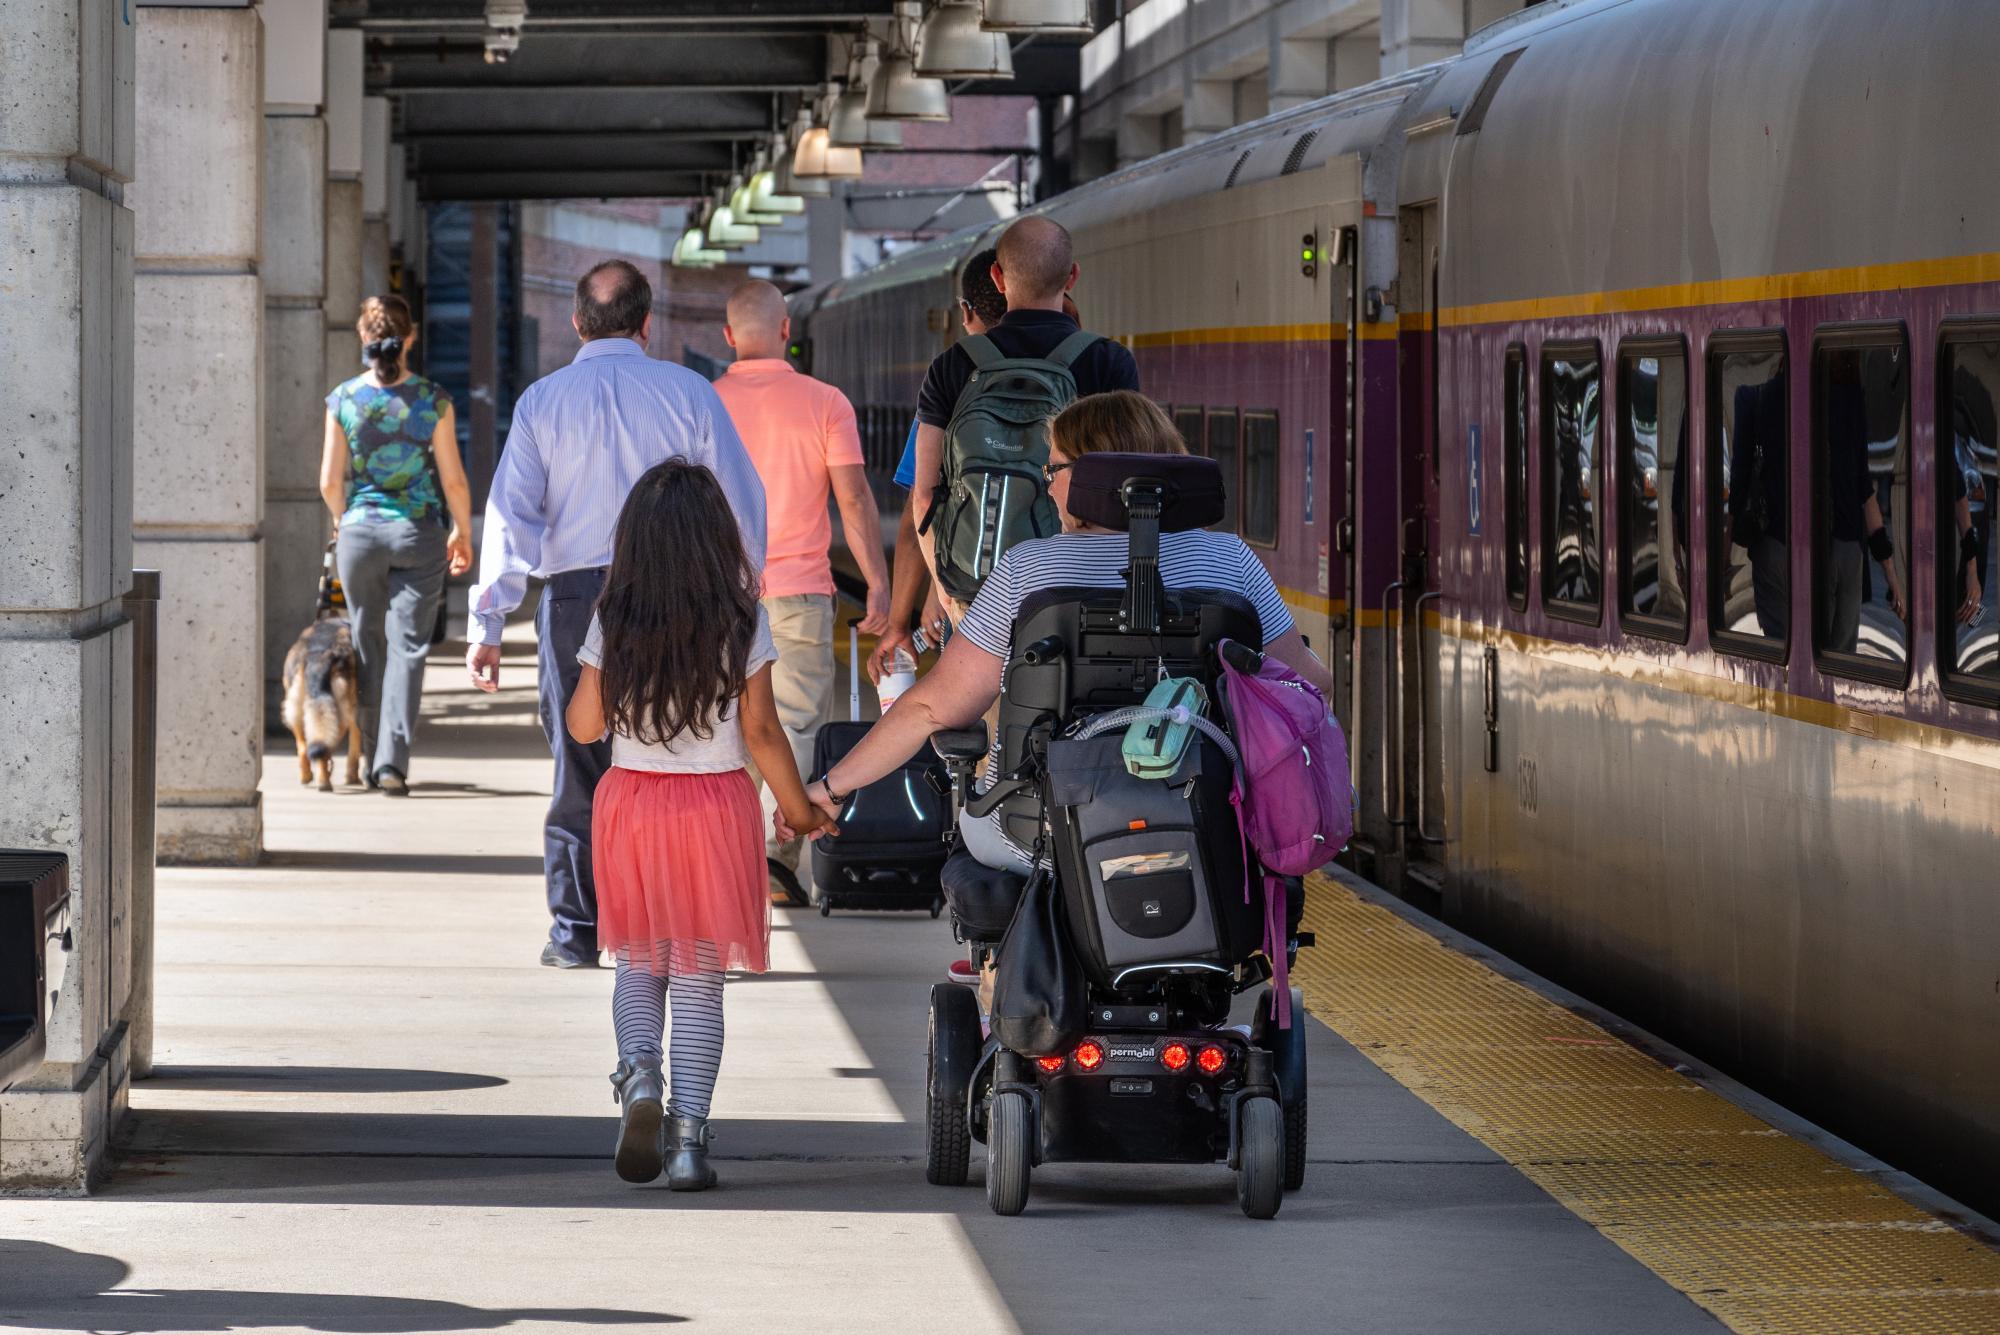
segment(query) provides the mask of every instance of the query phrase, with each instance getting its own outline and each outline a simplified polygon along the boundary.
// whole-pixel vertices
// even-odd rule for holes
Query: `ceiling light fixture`
[[[1012,80],[1011,44],[1006,34],[982,29],[980,0],[943,0],[924,18],[916,38],[915,72],[921,76],[946,79]]]

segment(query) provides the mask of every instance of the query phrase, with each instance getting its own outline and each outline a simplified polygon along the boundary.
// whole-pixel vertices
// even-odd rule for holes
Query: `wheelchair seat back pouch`
[[[1258,947],[1262,900],[1246,904],[1243,848],[1229,800],[1233,776],[1230,760],[1211,740],[1197,734],[1186,746],[1179,766],[1165,779],[1137,777],[1126,767],[1122,731],[1084,740],[1056,739],[1049,747],[1048,794],[1055,857],[1075,947],[1093,981],[1116,990],[1129,973],[1170,967],[1187,971],[1230,971]]]

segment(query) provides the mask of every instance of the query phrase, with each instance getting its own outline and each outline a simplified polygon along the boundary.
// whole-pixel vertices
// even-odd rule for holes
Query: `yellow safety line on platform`
[[[2000,1253],[1912,1205],[1869,1178],[1762,1121],[1533,990],[1498,974],[1328,876],[1313,877],[1304,924],[1318,934],[1318,948],[1302,951],[1294,974],[1312,1011],[1371,1061],[1682,1293],[1737,1331],[1769,1335],[1825,1335],[1829,1332],[1972,1335],[2000,1330]]]

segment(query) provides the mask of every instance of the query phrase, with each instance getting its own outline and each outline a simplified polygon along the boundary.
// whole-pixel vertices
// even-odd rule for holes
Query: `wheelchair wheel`
[[[993,1101],[987,1135],[988,1156],[986,1185],[989,1204],[995,1214],[1005,1216],[1019,1215],[1026,1207],[1030,1187],[1032,1137],[1034,1133],[1031,1105],[1026,1094],[1011,1091],[998,1094]]]
[[[1240,1107],[1239,1150],[1237,1193],[1239,1203],[1246,1216],[1255,1219],[1275,1218],[1282,1201],[1285,1166],[1284,1115],[1278,1101],[1267,1096],[1259,1095],[1244,1100]]]
[[[961,985],[946,983],[933,985],[929,1016],[929,1048],[926,1095],[927,1110],[926,1177],[931,1184],[960,1187],[967,1181],[971,1140],[967,1117],[967,1099],[971,1075],[979,1060],[981,1047],[975,998]]]
[[[1307,1048],[1304,1024],[1305,1010],[1300,989],[1291,988],[1293,1024],[1289,1030],[1280,1030],[1270,1012],[1273,995],[1268,988],[1260,998],[1253,1027],[1253,1041],[1273,1053],[1273,1065],[1278,1080],[1285,1125],[1285,1166],[1284,1189],[1289,1192],[1301,1189],[1305,1178],[1308,1129],[1308,1103]]]

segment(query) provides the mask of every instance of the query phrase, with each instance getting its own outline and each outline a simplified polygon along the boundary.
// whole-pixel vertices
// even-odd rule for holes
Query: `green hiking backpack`
[[[1006,358],[985,335],[970,336],[962,343],[975,367],[961,393],[945,433],[942,479],[923,528],[936,529],[935,550],[939,581],[948,595],[969,603],[1004,552],[1019,541],[1057,534],[1061,525],[1043,473],[1049,456],[1048,422],[1078,396],[1071,364],[1101,336],[1078,330],[1044,358]]]

